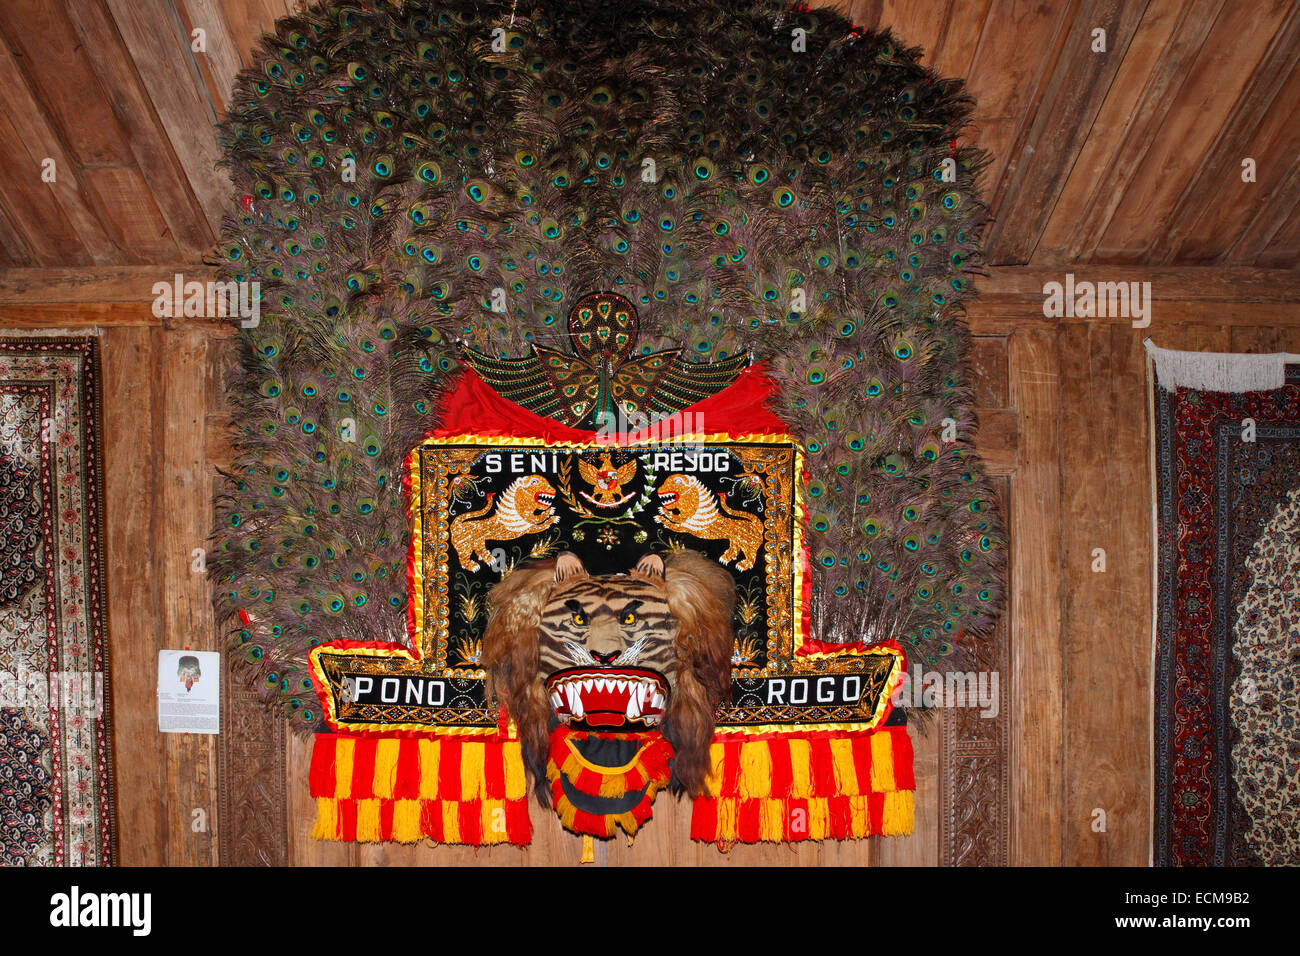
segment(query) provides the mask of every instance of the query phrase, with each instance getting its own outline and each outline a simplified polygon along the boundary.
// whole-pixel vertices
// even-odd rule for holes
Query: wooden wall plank
[[[1097,0],[1080,4],[1071,19],[1043,95],[1036,101],[1031,121],[1024,125],[993,195],[998,214],[986,238],[987,260],[995,265],[1028,263],[1065,183],[1068,174],[1085,142],[1141,19],[1146,4],[1119,0]],[[1094,30],[1105,29],[1106,52],[1093,52]]]
[[[1151,719],[1149,685],[1152,569],[1145,358],[1140,330],[1094,325],[1065,328],[1060,333],[1063,502],[1062,563],[1065,725],[1064,862],[1068,865],[1146,865],[1150,806],[1149,738]],[[1105,571],[1093,571],[1096,548],[1105,550]]]
[[[1059,571],[1062,516],[1060,460],[1061,435],[1058,357],[1055,330],[1017,330],[1009,342],[1011,401],[1020,416],[1020,456],[1010,514],[1012,564],[1016,570],[1011,590],[1009,608],[1014,655],[1010,689],[1012,706],[1011,831],[1010,862],[1014,865],[1061,865],[1063,792],[1062,753],[1063,731],[1061,608]]]
[[[208,338],[201,329],[170,330],[153,329],[156,380],[159,384],[156,433],[161,441],[153,459],[162,472],[155,506],[156,548],[153,554],[154,574],[161,597],[162,643],[153,649],[219,650],[207,577],[191,570],[192,550],[205,547],[210,532],[212,490],[204,454],[203,422],[209,402]],[[169,865],[213,865],[217,864],[217,756],[214,736],[166,733],[163,743],[165,773],[166,861]],[[192,830],[193,811],[201,809],[207,816],[206,832]],[[156,675],[156,658],[149,672]]]
[[[113,701],[114,763],[120,865],[155,866],[166,864],[164,835],[166,809],[161,775],[162,743],[151,702],[156,699],[157,645],[162,596],[148,563],[138,558],[153,552],[152,504],[164,479],[156,467],[154,415],[156,409],[152,359],[153,341],[147,328],[122,328],[106,330],[101,337],[105,481],[106,557],[111,682]],[[137,560],[122,560],[132,554]]]

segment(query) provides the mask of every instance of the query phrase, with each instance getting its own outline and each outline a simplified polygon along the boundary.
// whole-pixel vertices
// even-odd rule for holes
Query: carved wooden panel
[[[939,773],[940,777],[940,864],[950,866],[1008,865],[1010,842],[1010,718],[1011,635],[1009,608],[991,639],[977,646],[974,670],[977,679],[986,674],[990,693],[993,689],[992,675],[997,675],[996,709],[976,706],[946,707],[941,710]],[[999,494],[1001,513],[1010,520],[1010,477],[997,475],[992,481]]]
[[[224,866],[284,866],[288,864],[288,828],[286,791],[285,724],[283,718],[260,704],[254,691],[241,680],[244,674],[232,674],[227,655],[223,655],[223,684],[222,719],[219,752],[219,814],[220,864]]]

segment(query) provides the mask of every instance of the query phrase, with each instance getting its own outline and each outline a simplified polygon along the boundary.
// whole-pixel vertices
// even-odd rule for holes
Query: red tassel
[[[399,746],[399,752],[393,791],[395,799],[418,799],[420,786],[419,741],[414,738],[401,738]]]
[[[883,831],[884,810],[886,795],[882,793],[871,793],[868,799],[870,822],[870,833],[879,834]]]
[[[432,801],[421,804],[421,832],[437,843],[443,842],[443,820],[440,802]]]
[[[459,820],[459,842],[476,845],[482,845],[482,802],[476,799],[461,802],[458,806]]]
[[[337,805],[338,809],[338,831],[340,839],[347,842],[355,842],[357,826],[357,806],[354,800],[340,800]]]
[[[871,734],[864,734],[851,737],[851,748],[858,784],[859,793],[869,793],[871,789]]]
[[[380,834],[384,840],[391,840],[393,835],[393,818],[395,807],[395,800],[387,799],[382,799],[379,806],[380,814]]]
[[[458,800],[462,798],[461,773],[461,749],[459,744],[451,745],[451,741],[445,739],[439,749],[439,783],[438,796],[443,801]],[[466,796],[476,797],[475,793]]]
[[[317,734],[314,741],[312,758],[309,773],[309,789],[311,797],[335,797],[337,793],[335,778],[335,755],[337,738],[333,735]]]
[[[739,781],[741,773],[740,758],[742,741],[726,741],[724,745],[722,778],[720,782],[720,794],[735,796],[739,791]]]
[[[790,796],[793,783],[793,773],[789,742],[785,740],[775,740],[767,741],[768,750],[771,757],[772,778],[771,793],[772,798],[786,798]]]
[[[892,736],[895,785],[897,790],[915,790],[914,763],[914,755],[912,743],[905,727],[889,728]]]
[[[810,833],[810,812],[807,798],[795,798],[788,801],[786,806],[785,823],[786,839],[792,841],[800,841],[809,839]]]
[[[740,801],[737,811],[737,835],[740,842],[751,843],[759,842],[761,838],[759,800],[755,799],[745,799]]]
[[[843,840],[849,837],[851,833],[851,818],[850,799],[846,796],[838,795],[828,798],[828,834],[835,839]]]
[[[832,753],[828,738],[814,738],[809,741],[811,766],[810,781],[811,796],[829,797],[838,794],[835,778]]]
[[[507,801],[506,805],[507,827],[508,840],[513,844],[523,846],[531,842],[531,825],[526,798],[517,800]]]
[[[501,800],[505,799],[505,787],[504,754],[501,744],[488,745],[484,763],[484,789],[486,799]]]
[[[366,799],[374,797],[373,786],[375,762],[377,747],[377,740],[369,737],[360,737],[355,739],[354,750],[351,797],[355,799]]]
[[[691,823],[691,840],[709,843],[715,842],[718,822],[718,802],[716,798],[705,796],[695,798]]]

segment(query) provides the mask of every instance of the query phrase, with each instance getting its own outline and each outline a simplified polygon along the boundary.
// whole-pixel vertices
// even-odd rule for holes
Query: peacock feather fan
[[[765,363],[782,390],[776,409],[805,446],[814,628],[824,640],[896,639],[925,664],[963,666],[963,653],[990,634],[1002,605],[1006,539],[990,487],[971,447],[974,425],[961,319],[986,211],[974,189],[984,154],[956,143],[971,108],[959,82],[938,77],[889,34],[859,31],[840,15],[759,1],[675,0],[593,4],[580,0],[381,2],[320,4],[279,22],[260,47],[256,67],[241,73],[221,138],[229,171],[244,201],[223,230],[226,278],[260,283],[261,323],[239,331],[241,361],[228,382],[239,456],[220,499],[214,568],[219,612],[268,691],[304,727],[318,719],[304,662],[311,646],[329,640],[401,641],[404,636],[408,531],[401,477],[404,456],[434,423],[439,393],[458,371],[462,345],[496,358],[520,355],[531,343],[567,351],[566,312],[584,293],[612,290],[632,300],[642,317],[641,352],[677,347],[699,363],[746,355]]]

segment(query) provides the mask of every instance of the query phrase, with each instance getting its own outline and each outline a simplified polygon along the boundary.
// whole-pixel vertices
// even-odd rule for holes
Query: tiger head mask
[[[563,725],[593,734],[636,738],[661,733],[673,747],[672,787],[690,794],[701,792],[708,770],[715,709],[728,692],[735,588],[731,573],[702,554],[683,550],[664,558],[648,554],[626,575],[589,576],[579,557],[569,552],[512,570],[490,593],[491,616],[482,643],[490,691],[503,704],[517,725],[538,798],[545,806],[550,799],[546,784],[548,744],[552,728]]]

